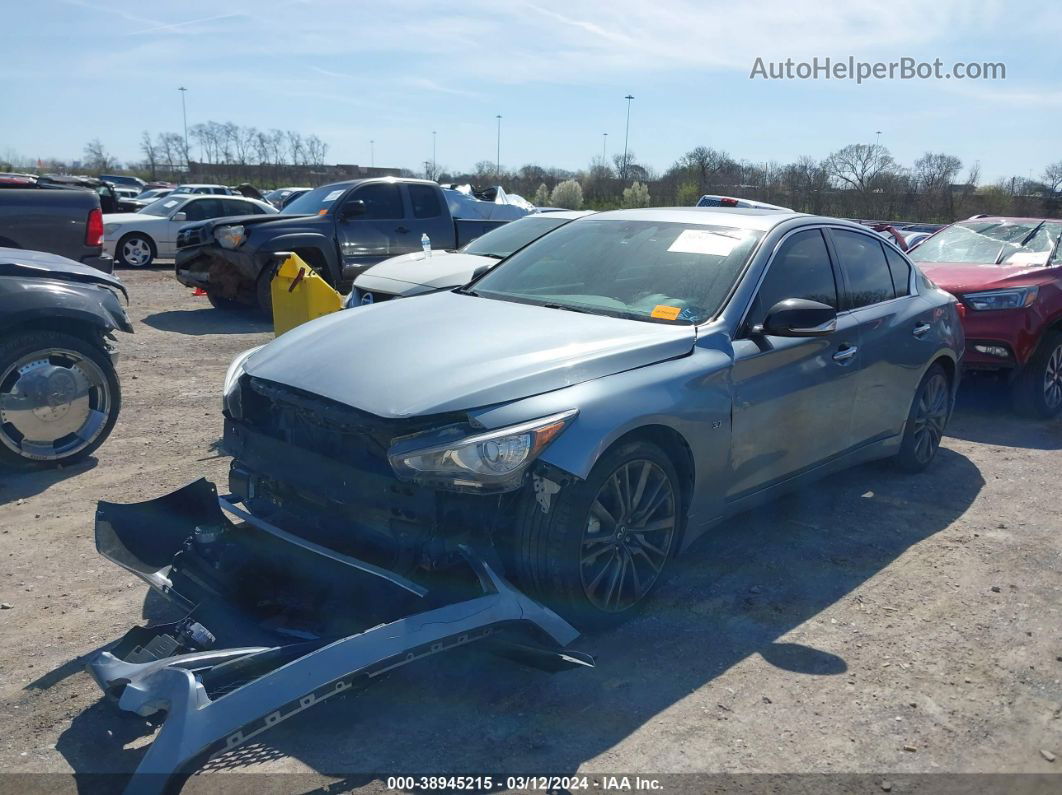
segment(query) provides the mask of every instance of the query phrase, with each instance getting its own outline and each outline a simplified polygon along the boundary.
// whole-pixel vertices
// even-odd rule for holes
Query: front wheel
[[[895,460],[896,465],[902,470],[913,473],[921,472],[928,467],[937,453],[952,408],[952,393],[950,381],[942,366],[935,363],[925,374],[918,387],[910,409],[899,452]]]
[[[1017,412],[1030,418],[1049,419],[1062,412],[1062,332],[1053,332],[1046,336],[1015,382],[1013,389],[1013,402]]]
[[[658,446],[638,440],[621,445],[602,456],[586,480],[565,486],[545,503],[540,496],[527,495],[518,516],[515,537],[514,563],[519,581],[579,628],[604,627],[621,621],[642,605],[659,581],[674,551],[682,524],[681,490],[675,466]]]
[[[121,400],[118,378],[106,352],[92,342],[66,333],[44,331],[16,333],[0,342],[0,459],[9,463],[54,465],[68,463],[88,456],[106,440],[118,417]]]

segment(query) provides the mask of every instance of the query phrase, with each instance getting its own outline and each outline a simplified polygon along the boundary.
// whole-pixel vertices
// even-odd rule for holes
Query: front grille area
[[[372,304],[390,300],[396,297],[393,294],[369,291],[358,289],[358,302],[361,304]]]
[[[230,488],[246,500],[252,512],[302,537],[392,569],[405,570],[423,558],[423,550],[448,512],[434,490],[397,480],[385,456],[393,438],[465,419],[464,415],[445,415],[395,420],[380,418],[324,398],[268,381],[244,376],[241,382],[242,420],[226,420],[224,448],[234,456]]]

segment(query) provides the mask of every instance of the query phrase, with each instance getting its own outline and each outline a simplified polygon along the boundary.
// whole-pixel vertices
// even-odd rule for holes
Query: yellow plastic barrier
[[[339,293],[335,290],[304,261],[297,254],[290,254],[280,266],[271,283],[271,297],[273,312],[274,332],[277,337],[293,328],[315,318],[337,311],[341,308],[342,299]]]

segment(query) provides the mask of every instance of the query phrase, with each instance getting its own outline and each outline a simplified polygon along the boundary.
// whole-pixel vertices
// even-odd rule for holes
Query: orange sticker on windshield
[[[651,311],[651,317],[656,318],[671,320],[677,319],[681,311],[679,307],[675,307],[664,305],[658,305]]]

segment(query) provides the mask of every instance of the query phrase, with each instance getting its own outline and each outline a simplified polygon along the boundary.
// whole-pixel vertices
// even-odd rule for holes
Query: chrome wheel
[[[677,504],[675,488],[666,472],[655,463],[643,459],[626,462],[607,478],[591,504],[582,540],[580,570],[584,594],[594,606],[605,612],[620,612],[634,606],[652,588],[669,557],[677,525]]]
[[[123,241],[121,247],[121,256],[124,262],[129,265],[135,267],[142,267],[148,265],[152,259],[152,253],[150,244],[144,239],[139,237],[132,237]]]
[[[1043,387],[1044,401],[1048,409],[1053,411],[1062,405],[1062,345],[1058,345],[1052,352],[1046,361]]]
[[[938,371],[924,382],[917,398],[913,429],[914,455],[918,462],[925,464],[932,459],[940,443],[947,421],[949,406],[949,391],[947,378]]]
[[[107,378],[100,366],[82,353],[62,348],[47,348],[24,356],[7,367],[0,376],[0,442],[19,456],[30,460],[53,461],[73,455],[95,442],[106,428],[113,400]]]

